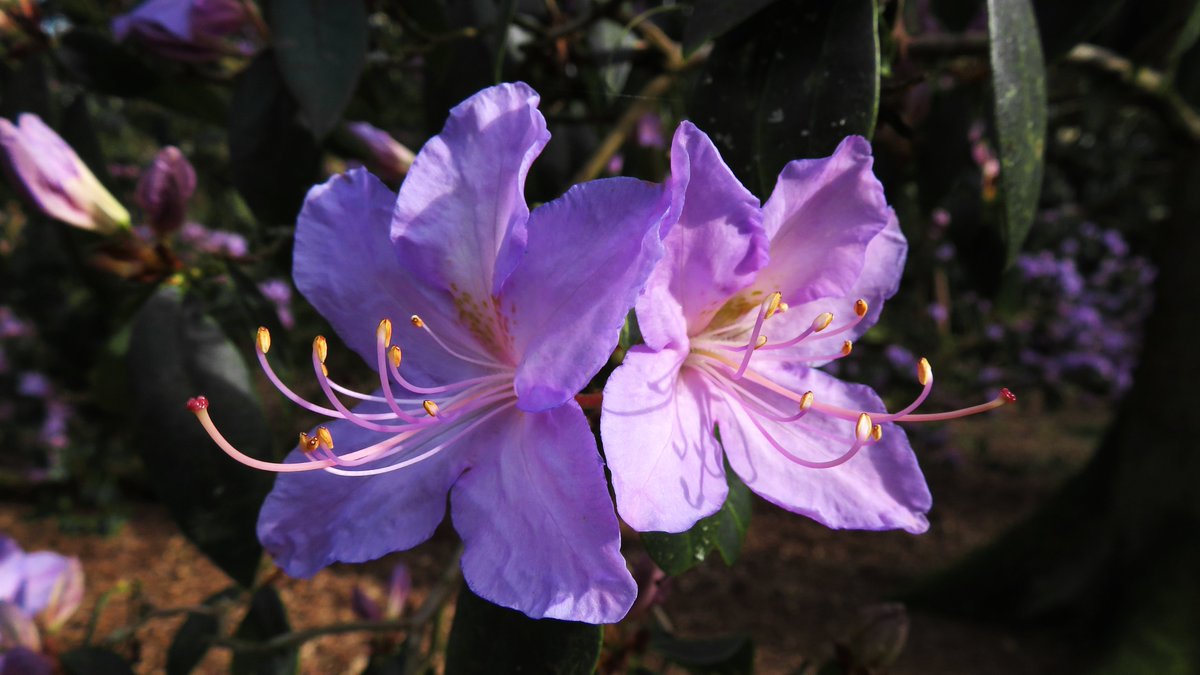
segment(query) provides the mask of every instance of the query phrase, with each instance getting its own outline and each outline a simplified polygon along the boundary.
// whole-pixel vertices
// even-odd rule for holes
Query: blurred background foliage
[[[351,122],[365,120],[415,152],[457,102],[495,81],[524,80],[540,92],[553,140],[532,170],[526,191],[531,202],[549,201],[577,181],[615,174],[662,180],[671,131],[684,118],[708,132],[745,186],[765,200],[780,168],[792,159],[827,155],[845,134],[863,134],[873,141],[877,169],[911,246],[902,290],[839,374],[905,397],[914,392],[913,355],[928,355],[939,370],[934,405],[956,406],[1006,384],[1032,408],[1125,402],[1093,465],[1027,527],[914,593],[913,599],[946,609],[1022,619],[1067,610],[1122,638],[1094,658],[1102,672],[1200,672],[1195,616],[1200,594],[1181,560],[1196,560],[1198,461],[1185,450],[1197,427],[1195,307],[1200,123],[1200,4],[1194,0],[708,0],[651,2],[624,0],[246,0],[253,19],[227,38],[220,57],[198,63],[169,59],[138,40],[115,41],[109,21],[135,6],[120,0],[5,0],[0,21],[0,116],[34,111],[61,134],[116,197],[133,211],[138,179],[162,146],[176,145],[195,167],[199,183],[181,230],[105,237],[56,223],[24,203],[11,183],[0,187],[0,479],[5,498],[29,502],[76,528],[110,530],[146,499],[164,503],[187,535],[239,584],[253,585],[261,558],[252,525],[269,480],[224,460],[181,404],[200,390],[239,402],[221,426],[260,456],[281,456],[307,420],[280,403],[247,368],[257,325],[271,327],[284,379],[313,334],[329,329],[290,287],[292,227],[306,190],[332,173],[362,162],[397,185],[408,160],[378,154]],[[715,549],[732,562],[747,525],[732,500],[707,532],[646,545],[669,573],[669,556]],[[567,641],[564,672],[585,672],[596,663],[594,635],[545,634],[470,597],[462,621],[499,622],[527,641]],[[696,646],[658,635],[650,646],[695,672],[742,672],[753,655],[741,641]],[[262,642],[288,630],[279,599],[260,588],[239,637]],[[1152,355],[1138,367],[1146,318],[1154,307]],[[285,672],[290,665],[250,659],[244,672]],[[1151,585],[1131,591],[1119,578],[1156,578],[1178,594]],[[450,638],[451,655],[475,638],[467,624]],[[485,672],[476,660],[452,655],[455,672]],[[850,654],[827,672],[863,672]],[[1074,549],[1046,544],[1067,529]],[[936,430],[914,437],[914,444],[938,445]],[[615,673],[626,662],[609,655],[602,662]],[[1094,612],[1099,596],[1123,604]]]

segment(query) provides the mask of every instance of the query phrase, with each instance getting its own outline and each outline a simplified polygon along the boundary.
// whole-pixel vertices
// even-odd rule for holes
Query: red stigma
[[[202,396],[198,396],[189,399],[186,404],[189,411],[194,412],[207,409],[209,403],[206,397]]]
[[[1006,388],[1002,388],[1000,391],[1000,397],[1004,399],[1008,403],[1015,403],[1017,399],[1016,395]]]

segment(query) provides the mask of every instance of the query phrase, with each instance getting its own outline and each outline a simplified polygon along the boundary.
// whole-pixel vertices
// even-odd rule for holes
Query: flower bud
[[[130,225],[130,215],[99,181],[68,144],[36,115],[26,113],[19,115],[18,124],[14,125],[6,119],[0,119],[0,144],[6,153],[7,167],[14,182],[20,186],[28,199],[44,213],[74,226],[103,233],[113,233]]]
[[[387,598],[384,610],[386,618],[396,619],[401,616],[412,588],[411,575],[407,565],[400,563],[395,566],[390,580]]]
[[[118,41],[130,40],[136,41],[152,52],[171,59],[194,62],[214,61],[226,55],[247,51],[225,41],[226,37],[243,30],[252,20],[248,5],[240,0],[148,0],[131,12],[117,17],[112,22],[112,33]]]
[[[146,224],[160,235],[178,230],[185,222],[187,202],[196,189],[196,174],[191,164],[177,148],[169,146],[159,152],[152,163],[142,175],[137,187],[136,200],[145,213]]]
[[[385,181],[396,182],[406,174],[415,157],[412,151],[397,141],[388,133],[366,122],[351,122],[346,125],[346,130],[350,133],[353,143],[362,156],[368,168]]]
[[[355,616],[362,620],[377,621],[383,619],[383,612],[378,603],[373,599],[360,587],[356,587],[352,590],[351,603],[351,609]]]

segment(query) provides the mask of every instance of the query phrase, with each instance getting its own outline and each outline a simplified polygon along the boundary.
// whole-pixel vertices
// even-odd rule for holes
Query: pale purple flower
[[[365,122],[349,122],[346,126],[353,138],[361,145],[367,168],[387,182],[392,183],[398,182],[405,176],[415,157],[413,152],[385,131]]]
[[[12,539],[0,535],[0,602],[10,603],[30,618],[39,618],[51,631],[62,625],[77,608],[82,600],[84,579],[81,565],[77,558],[64,556],[47,550],[27,554]]]
[[[636,138],[638,146],[660,149],[666,147],[666,141],[663,132],[661,117],[655,112],[651,111],[642,115],[638,120],[636,126]]]
[[[248,54],[249,46],[230,43],[225,39],[245,30],[252,19],[247,4],[241,0],[147,0],[129,13],[114,18],[112,22],[113,35],[119,41],[129,40],[136,41],[155,53],[175,60],[195,62],[212,61],[231,54]]]
[[[328,402],[304,402],[280,381],[268,364],[269,333],[260,329],[257,353],[266,373],[295,402],[335,420],[303,438],[283,465],[248,459],[220,437],[199,398],[188,404],[224,450],[249,465],[281,473],[261,512],[258,531],[265,548],[290,575],[307,576],[336,561],[361,562],[414,546],[429,538],[445,515],[448,494],[453,523],[465,544],[461,567],[467,584],[478,596],[529,615],[599,623],[618,621],[633,603],[636,587],[620,555],[619,531],[594,438],[574,396],[609,358],[623,321],[662,250],[661,231],[673,221],[671,201],[663,187],[624,177],[581,184],[530,213],[523,197],[526,172],[549,138],[535,92],[520,82],[485,89],[453,109],[445,128],[422,148],[397,195],[364,169],[337,176],[310,192],[298,220],[294,265],[296,285],[350,346],[378,371],[381,388],[371,395],[350,392],[328,379],[323,361],[329,347],[323,337],[314,340],[313,369]],[[392,341],[392,318],[399,319],[404,355]],[[341,395],[364,399],[353,411],[341,402]]]
[[[622,173],[624,166],[624,155],[620,153],[614,153],[610,158],[606,166],[606,172],[611,175],[619,175]]]
[[[49,380],[44,374],[34,371],[26,371],[21,374],[18,380],[17,387],[17,392],[23,396],[41,399],[48,397],[52,391],[52,386]]]
[[[1003,401],[944,415],[912,415],[933,384],[928,362],[916,364],[923,391],[914,403],[891,415],[869,387],[842,382],[814,367],[850,353],[849,341],[875,322],[882,304],[898,287],[907,246],[871,168],[870,144],[860,137],[848,137],[829,158],[788,163],[764,207],[738,182],[704,133],[685,121],[676,133],[671,150],[671,192],[683,204],[679,220],[664,240],[666,251],[635,307],[645,344],[632,347],[604,390],[601,430],[620,514],[635,530],[681,532],[720,509],[727,495],[725,461],[750,489],[777,505],[835,528],[926,530],[930,495],[908,440],[894,422],[946,418],[1001,405]]]
[[[9,120],[0,118],[0,144],[4,149],[10,174],[29,200],[47,215],[77,227],[109,234],[130,225],[130,216],[124,207],[110,194],[67,143],[35,114],[22,113],[15,126]]]
[[[49,658],[26,646],[17,646],[0,653],[0,675],[52,675],[55,671],[54,665]]]
[[[277,317],[282,327],[289,329],[294,328],[295,319],[291,309],[292,291],[291,284],[284,279],[270,279],[259,284],[258,288],[265,298],[274,304]]]
[[[164,234],[178,230],[185,223],[187,204],[196,189],[196,174],[191,164],[177,147],[169,146],[161,150],[139,180],[136,193],[137,202],[143,210],[146,223],[155,233]]]

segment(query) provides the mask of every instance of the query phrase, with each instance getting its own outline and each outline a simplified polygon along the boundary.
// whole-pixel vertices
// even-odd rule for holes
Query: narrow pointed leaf
[[[988,0],[988,14],[995,120],[1001,169],[1000,180],[1002,199],[1002,228],[1007,247],[1007,262],[1012,264],[1033,223],[1041,188],[1047,116],[1045,69],[1034,11],[1030,0]]]
[[[189,613],[186,619],[177,631],[168,650],[166,668],[166,675],[186,675],[191,672],[207,653],[211,647],[212,639],[218,636],[220,627],[217,617],[211,614]],[[225,600],[238,597],[238,588],[232,587],[207,598],[203,604],[207,607],[213,607]]]
[[[235,633],[236,639],[255,642],[265,642],[271,638],[290,632],[290,627],[286,609],[274,587],[264,585],[254,594],[249,611]],[[235,675],[290,675],[298,671],[299,661],[299,648],[294,647],[277,651],[263,652],[235,651],[230,671]]]

